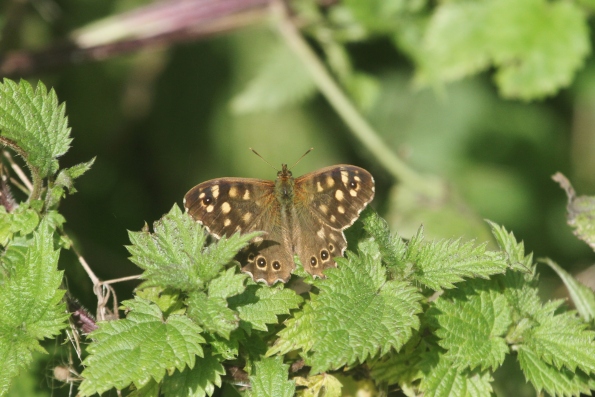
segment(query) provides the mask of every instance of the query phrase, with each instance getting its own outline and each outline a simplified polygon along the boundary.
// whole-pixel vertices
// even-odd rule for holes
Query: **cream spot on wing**
[[[338,201],[342,201],[344,197],[344,195],[342,191],[340,190],[336,190],[335,195],[335,197]]]
[[[224,226],[226,227],[230,225],[231,224],[231,220],[228,218],[224,220]]]
[[[209,213],[213,211],[214,209],[214,205],[210,204],[212,205],[210,205],[206,207],[206,211]]]
[[[229,191],[229,196],[233,198],[237,197],[238,195],[238,191],[237,187],[233,186],[235,187],[231,187]]]
[[[242,220],[246,223],[248,223],[252,217],[252,213],[248,212],[246,213],[242,216]]]
[[[324,229],[325,228],[321,228],[321,229],[317,231],[316,235],[322,239],[324,239],[326,235]]]
[[[228,202],[224,202],[221,207],[222,211],[224,214],[228,214],[231,210],[231,207],[229,203]]]
[[[334,241],[338,240],[337,239],[336,235],[335,233],[331,233],[330,235],[330,239]]]
[[[329,174],[326,179],[326,183],[327,187],[331,187],[334,186],[335,182],[333,178]]]
[[[325,214],[329,213],[328,212],[328,206],[327,206],[323,204],[322,203],[319,207],[320,210]]]
[[[332,214],[330,218],[331,222],[335,223],[334,222],[336,221],[336,217],[333,215]]]
[[[207,195],[205,194],[207,193],[203,192],[199,195],[199,199],[201,199],[205,197]]]
[[[358,182],[361,182],[361,178],[360,177],[356,175],[355,177],[354,175],[354,180]]]
[[[324,189],[321,184],[319,180],[317,183],[317,192],[322,192]]]
[[[357,191],[355,189],[351,189],[350,191],[349,189],[349,193],[352,197],[356,197],[357,195]]]
[[[250,198],[250,190],[246,189],[242,198],[244,199],[242,200],[249,200]]]
[[[342,214],[346,213],[345,212],[345,208],[344,207],[340,205],[340,206],[337,207],[338,212]]]
[[[216,198],[219,196],[219,185],[214,185],[211,190],[212,194],[213,197]]]
[[[349,175],[347,171],[341,171],[341,179],[344,184],[347,184],[349,180]]]

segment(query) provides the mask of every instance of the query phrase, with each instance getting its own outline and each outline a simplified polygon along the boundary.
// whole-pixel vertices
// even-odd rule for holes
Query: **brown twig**
[[[70,64],[101,60],[147,48],[163,47],[177,43],[195,41],[213,35],[247,26],[261,20],[268,12],[267,6],[270,0],[173,0],[158,2],[90,25],[73,33],[70,38],[38,51],[13,51],[0,58],[0,74],[7,77],[22,77]]]

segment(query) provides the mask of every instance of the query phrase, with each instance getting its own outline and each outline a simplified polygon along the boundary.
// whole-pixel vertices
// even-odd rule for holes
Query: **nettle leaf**
[[[138,298],[122,302],[124,307],[130,311],[126,319],[99,323],[99,328],[90,335],[94,341],[88,348],[89,356],[82,362],[86,367],[82,374],[84,379],[79,388],[81,395],[88,396],[96,393],[100,394],[114,387],[120,390],[133,383],[139,388],[145,385],[152,379],[160,383],[167,371],[182,370],[187,366],[193,369],[197,355],[204,356],[200,344],[206,342],[199,333],[203,330],[186,316],[173,314],[164,319],[163,314],[156,305],[146,300]]]
[[[120,390],[133,383],[138,387],[142,387],[152,379],[160,383],[166,371],[181,370],[187,366],[193,369],[197,354],[202,357],[203,351],[200,344],[206,342],[199,333],[203,330],[184,315],[172,314],[166,320],[158,306],[146,300],[139,298],[122,302],[125,308],[130,311],[125,319],[99,323],[99,328],[91,333],[91,337],[94,341],[87,349],[90,355],[82,362],[86,367],[82,374],[83,379],[79,391],[84,397],[96,393],[100,394],[114,387]]]
[[[288,380],[288,365],[283,363],[282,357],[276,357],[272,358],[265,358],[254,363],[254,370],[250,377],[251,385],[251,390],[247,395],[261,397],[293,397],[295,392],[295,382]]]
[[[558,369],[565,367],[574,372],[579,368],[586,373],[595,373],[595,332],[586,329],[588,325],[577,317],[574,312],[566,312],[555,315],[554,311],[559,307],[558,301],[553,304],[544,306],[544,309],[535,315],[537,324],[523,334],[523,345],[536,354],[544,361]]]
[[[212,396],[216,387],[221,387],[222,381],[221,376],[225,374],[225,369],[219,360],[207,349],[203,358],[197,357],[194,367],[191,369],[187,367],[181,372],[177,371],[172,375],[165,378],[163,384],[162,391],[165,397],[176,397],[180,396],[189,397],[197,397]]]
[[[520,346],[518,350],[518,359],[522,370],[525,375],[526,379],[532,383],[538,393],[544,391],[553,396],[576,396],[581,394],[590,395],[592,386],[592,380],[585,374],[581,372],[574,372],[565,367],[558,368],[545,362],[528,346]]]
[[[525,256],[524,246],[523,242],[518,243],[512,231],[510,233],[503,227],[498,225],[491,221],[487,221],[491,228],[493,235],[501,250],[504,251],[509,267],[513,270],[517,270],[526,273],[531,272],[535,270],[535,266],[533,265],[532,254]]]
[[[572,301],[578,312],[584,321],[588,322],[595,318],[595,294],[592,289],[584,285],[563,269],[559,265],[548,258],[543,260],[543,262],[549,265],[558,275],[564,283],[568,291]]]
[[[46,177],[56,172],[58,167],[56,159],[67,152],[71,141],[67,118],[65,114],[65,104],[58,104],[58,99],[53,89],[48,92],[44,84],[39,81],[35,90],[26,80],[21,80],[18,84],[8,79],[4,79],[3,83],[0,83],[0,135],[13,141],[27,154],[27,161],[39,171],[41,177]]]
[[[0,290],[0,396],[6,392],[13,377],[32,360],[31,351],[46,352],[39,344],[39,340],[57,335],[65,327],[68,316],[65,305],[62,301],[64,290],[59,289],[62,279],[62,272],[57,270],[59,251],[53,248],[53,230],[48,225],[47,221],[43,219],[31,239],[19,241],[18,255],[12,255],[11,271],[3,281]],[[9,245],[7,252],[12,251]]]
[[[486,69],[492,64],[497,67],[496,78],[501,94],[506,97],[529,100],[550,95],[570,83],[577,70],[582,66],[590,48],[589,33],[584,12],[573,3],[541,0],[490,0],[479,2],[447,2],[440,5],[428,23],[424,41],[422,60],[418,79],[425,82],[438,80],[451,81]]]
[[[473,241],[465,242],[459,240],[442,240],[424,243],[422,234],[418,233],[409,243],[406,260],[414,264],[415,268],[413,278],[429,288],[436,291],[442,289],[454,288],[454,283],[462,281],[464,277],[476,277],[487,278],[491,275],[505,272],[508,266],[504,256],[501,252],[485,251],[486,244],[475,246]]]
[[[462,288],[448,291],[435,301],[434,308],[429,310],[428,315],[434,317],[438,326],[435,334],[442,339],[439,342],[440,346],[448,350],[447,357],[458,367],[462,369],[468,367],[472,370],[479,366],[482,371],[488,368],[494,370],[501,366],[509,349],[505,339],[506,332],[512,323],[511,311],[506,298],[501,292],[491,289],[488,282],[467,282]]]
[[[229,298],[228,300],[230,308],[237,311],[241,320],[240,326],[249,332],[253,329],[267,331],[267,324],[276,324],[278,321],[277,316],[283,314],[289,314],[290,310],[298,308],[302,302],[303,298],[290,289],[285,289],[282,284],[274,287],[264,287],[261,285],[250,282],[243,293]]]
[[[406,282],[386,280],[385,270],[382,266],[379,255],[373,258],[368,255],[349,254],[349,259],[337,258],[339,269],[328,269],[326,273],[328,279],[315,281],[315,285],[320,291],[320,295],[314,295],[304,308],[305,315],[293,321],[288,321],[286,325],[295,329],[280,332],[280,339],[269,355],[275,350],[279,351],[281,346],[301,348],[307,364],[312,366],[312,373],[321,372],[358,361],[362,362],[372,355],[385,354],[392,348],[397,350],[412,336],[412,330],[419,327],[419,318],[415,315],[421,311],[420,301],[422,297],[415,288]],[[282,340],[289,336],[301,333],[308,335],[311,339],[302,344]]]
[[[298,377],[295,378],[296,385],[301,386],[305,386],[306,388],[299,391],[297,395],[300,397],[340,397],[343,384],[335,377],[326,373],[324,374],[310,376],[306,378]]]
[[[595,197],[591,196],[577,196],[575,191],[570,182],[562,173],[557,173],[551,178],[558,182],[565,191],[568,199],[567,210],[567,221],[570,226],[574,228],[574,234],[580,239],[586,242],[591,248],[595,250]]]
[[[398,268],[403,273],[405,264],[403,260],[407,251],[407,246],[403,240],[399,237],[391,234],[390,230],[386,221],[375,212],[367,207],[362,213],[359,219],[362,223],[365,231],[373,237],[378,246],[383,259],[390,268]]]
[[[279,338],[275,341],[274,345],[267,351],[266,355],[271,356],[277,354],[285,354],[291,351],[301,349],[305,352],[310,351],[315,341],[315,336],[316,332],[315,321],[317,320],[316,311],[319,305],[315,299],[307,302],[300,311],[296,311],[291,318],[285,321],[285,327],[277,334]]]
[[[312,97],[317,91],[316,86],[309,72],[303,63],[291,50],[287,45],[277,44],[268,51],[269,59],[259,70],[257,76],[253,78],[244,90],[233,99],[231,105],[234,112],[241,114],[269,110],[274,110],[284,106],[300,103]]]
[[[489,397],[493,396],[493,392],[491,384],[493,380],[489,372],[479,372],[459,369],[448,357],[438,355],[436,352],[431,352],[425,357],[425,361],[421,364],[425,376],[422,378],[419,389],[423,392],[424,397],[447,397],[451,396],[480,397]]]
[[[72,167],[60,170],[48,193],[47,206],[49,208],[55,208],[63,197],[65,196],[65,190],[68,190],[69,194],[73,194],[77,191],[74,186],[74,180],[82,175],[91,168],[96,158],[94,158],[88,162],[78,164]]]
[[[245,274],[236,274],[236,268],[234,267],[227,270],[214,279],[209,284],[208,291],[209,297],[218,297],[226,299],[228,297],[240,294],[245,291],[246,287],[245,283],[249,276]]]
[[[6,246],[13,237],[14,234],[17,233],[23,236],[33,232],[39,223],[39,214],[25,203],[22,204],[11,213],[7,213],[5,206],[0,206],[0,246]]]
[[[389,385],[398,384],[404,389],[411,386],[412,382],[422,377],[420,369],[420,365],[422,361],[422,355],[427,349],[425,341],[418,337],[414,337],[398,352],[393,352],[386,355],[379,359],[369,363],[372,378],[377,382],[384,382]]]
[[[131,261],[146,271],[142,277],[148,279],[148,285],[161,285],[188,291],[200,289],[210,280],[216,277],[225,265],[230,262],[239,250],[244,247],[255,234],[235,235],[229,238],[222,238],[216,243],[204,248],[208,234],[200,225],[174,205],[168,214],[164,215],[160,220],[154,223],[154,234],[147,231],[135,232],[129,232],[129,238],[133,244],[126,249],[132,254]]]
[[[227,302],[224,298],[208,296],[203,292],[195,291],[189,294],[188,303],[188,316],[209,332],[216,333],[228,340],[232,331],[238,327],[240,319],[237,313],[229,308]]]

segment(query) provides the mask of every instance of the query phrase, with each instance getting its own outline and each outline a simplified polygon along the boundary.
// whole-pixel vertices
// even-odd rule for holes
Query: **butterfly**
[[[324,277],[323,270],[337,266],[333,258],[344,254],[347,245],[343,230],[354,223],[363,209],[372,201],[375,191],[374,179],[368,171],[354,165],[337,165],[328,167],[294,178],[285,163],[274,181],[246,178],[222,178],[206,181],[192,188],[184,197],[184,205],[188,214],[207,229],[215,238],[228,237],[237,232],[244,233],[263,230],[263,235],[253,238],[250,243],[236,258],[242,266],[242,272],[250,274],[255,281],[263,281],[271,286],[279,281],[287,282],[295,268],[294,255],[298,256],[305,270],[314,277]]]

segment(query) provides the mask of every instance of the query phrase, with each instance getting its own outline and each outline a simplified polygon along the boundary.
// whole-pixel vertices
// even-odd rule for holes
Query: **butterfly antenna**
[[[313,147],[309,149],[288,169],[291,169],[297,165],[307,154],[311,152],[314,148]]]
[[[270,166],[277,171],[278,171],[277,168],[276,168],[272,165],[263,157],[257,152],[252,148],[249,148],[251,151],[259,157],[266,163]]]

